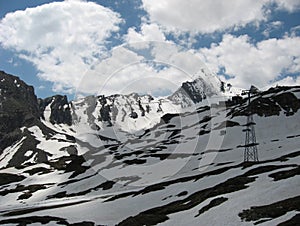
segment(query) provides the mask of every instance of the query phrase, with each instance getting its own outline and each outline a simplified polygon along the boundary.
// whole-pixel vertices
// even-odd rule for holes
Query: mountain
[[[203,101],[204,100],[215,95],[220,95],[220,91],[225,92],[225,89],[221,87],[224,86],[225,83],[208,71],[204,69],[203,69],[198,72],[200,73],[195,75],[195,79],[192,81],[188,81],[184,82],[180,88],[168,98],[174,102],[174,103],[182,105],[180,106],[182,107],[188,107]]]
[[[22,81],[17,78],[17,77],[5,74],[4,72],[0,71],[0,148],[2,149],[5,147],[10,145],[18,139],[18,131],[21,127],[34,125],[38,121],[39,115],[39,111],[37,105],[37,97],[35,96],[33,87],[27,85]]]
[[[57,95],[46,99],[39,99],[35,96],[33,88],[27,85],[18,78],[1,72],[0,77],[1,100],[0,117],[1,138],[0,159],[0,225],[28,225],[32,224],[55,225],[232,225],[296,225],[299,221],[299,199],[300,87],[275,87],[265,91],[258,91],[252,96],[249,106],[247,98],[236,97],[229,101],[219,89],[223,84],[210,77],[187,82],[172,95],[167,98],[157,99],[150,96],[137,94],[104,96],[89,96],[78,100],[68,101],[66,96]],[[247,124],[247,115],[253,114],[256,136],[259,162],[243,162]],[[175,101],[182,95],[181,102]]]

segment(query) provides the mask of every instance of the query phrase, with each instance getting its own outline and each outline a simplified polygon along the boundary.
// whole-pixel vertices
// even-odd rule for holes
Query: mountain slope
[[[33,123],[22,122],[16,129],[19,135],[13,142],[5,147],[0,154],[0,224],[10,224],[14,225],[31,223],[71,225],[218,225],[260,225],[295,224],[299,218],[299,181],[300,87],[278,87],[253,95],[250,109],[245,98],[238,103],[230,102],[230,105],[210,105],[209,98],[189,108],[182,108],[171,101],[161,102],[162,111],[156,111],[160,102],[148,96],[128,95],[114,95],[110,97],[92,96],[68,103],[63,95],[41,100],[34,99]],[[260,162],[255,163],[243,163],[246,116],[251,109],[254,116]],[[140,105],[146,109],[147,103],[152,108],[149,113],[141,111]],[[128,115],[133,111],[139,114],[137,118]],[[26,105],[30,105],[31,101],[25,101]],[[72,124],[68,123],[71,114]],[[14,85],[14,78],[9,84]]]

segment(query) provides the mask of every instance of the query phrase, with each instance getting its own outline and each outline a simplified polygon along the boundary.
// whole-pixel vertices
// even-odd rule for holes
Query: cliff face
[[[220,94],[222,92],[221,87],[221,81],[218,81],[213,84],[209,83],[205,80],[203,78],[199,77],[192,81],[188,81],[183,83],[181,87],[173,94],[168,98],[173,101],[175,103],[180,103],[182,107],[191,106],[200,102],[211,96]]]
[[[53,124],[62,124],[60,123],[66,124],[70,126],[72,123],[72,118],[70,108],[70,106],[68,102],[67,96],[57,95],[43,99],[38,99],[39,111],[40,109],[41,114],[41,118],[45,119],[45,111],[49,111],[49,121]],[[49,106],[47,110],[46,107]]]
[[[40,131],[40,135],[46,139],[50,139],[58,133],[52,128],[47,127],[43,122],[43,118],[45,121],[45,114],[48,116],[47,121],[53,124],[63,124],[68,126],[72,126],[72,119],[70,105],[66,96],[58,95],[43,99],[37,99],[33,87],[28,85],[17,77],[7,74],[0,70],[0,154],[11,155],[11,159],[7,162],[7,166],[22,167],[26,166],[32,160],[38,163],[43,163],[48,162],[49,158],[52,154],[47,150],[40,149],[40,142],[37,137],[33,134],[33,130]],[[67,140],[71,145],[74,141],[74,137],[65,134]],[[30,130],[27,128],[34,128]],[[19,150],[15,152],[16,148]]]
[[[28,127],[34,125],[38,120],[40,115],[36,96],[33,87],[26,84],[21,80],[17,77],[9,75],[2,71],[0,71],[0,154],[2,149],[10,145],[20,137],[20,128],[24,127],[24,126]]]
[[[5,72],[0,71],[0,99],[1,103],[0,107],[1,115],[1,127],[0,131],[4,131],[3,129],[5,128],[5,132],[13,131],[13,130],[22,126],[32,124],[35,119],[39,118],[39,112],[36,94],[35,96],[33,87],[26,84],[21,80],[17,77],[10,75],[3,73]]]

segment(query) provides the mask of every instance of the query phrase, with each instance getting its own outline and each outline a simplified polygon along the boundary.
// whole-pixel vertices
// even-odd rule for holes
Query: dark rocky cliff
[[[221,92],[221,87],[218,89],[214,88],[211,84],[207,83],[204,79],[199,77],[192,81],[188,81],[184,82],[178,90],[170,96],[168,98],[171,100],[175,103],[180,104],[184,107],[185,106],[190,106],[197,103],[201,102],[206,99],[206,98],[217,94]]]
[[[34,88],[28,85],[18,78],[18,77],[7,74],[0,70],[0,153],[7,146],[11,145],[14,141],[18,139],[20,135],[19,133],[20,129],[24,126],[31,126],[37,123],[39,119],[40,114],[36,95],[34,93]]]
[[[8,147],[23,139],[18,148],[18,150],[12,157],[7,166],[24,167],[24,163],[32,157],[35,156],[34,158],[37,163],[47,162],[50,154],[45,150],[41,150],[36,146],[41,142],[30,132],[29,128],[34,126],[41,131],[46,139],[50,139],[53,135],[57,133],[50,128],[44,125],[41,120],[44,116],[45,109],[50,103],[50,122],[54,124],[62,124],[72,125],[72,118],[69,104],[66,96],[58,95],[43,99],[37,99],[33,87],[28,85],[17,77],[0,71],[0,154]],[[70,136],[66,137],[71,143],[75,140]],[[27,156],[25,153],[30,150],[31,154]]]
[[[50,117],[50,122],[53,124],[59,124],[63,123],[64,124],[71,125],[72,123],[72,118],[70,109],[70,105],[69,103],[66,95],[62,96],[63,95],[57,95],[43,99],[38,99],[39,109],[41,113],[41,118],[45,119],[44,116],[44,112],[47,106],[50,104],[50,108],[51,112]]]

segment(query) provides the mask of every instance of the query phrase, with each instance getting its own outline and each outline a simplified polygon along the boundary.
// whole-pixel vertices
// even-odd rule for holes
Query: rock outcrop
[[[25,127],[23,126],[29,127],[35,124],[39,120],[40,112],[38,106],[37,98],[34,92],[34,88],[26,84],[16,76],[9,75],[2,71],[0,71],[0,154],[5,147],[10,145],[14,142],[20,138],[20,128]]]
[[[50,111],[50,115],[49,119],[52,124],[63,124],[72,125],[72,118],[71,114],[70,105],[69,103],[66,95],[57,95],[43,99],[38,99],[39,108],[41,113],[41,118],[45,119],[44,113],[46,110]],[[49,106],[49,109],[46,109],[47,106]]]

